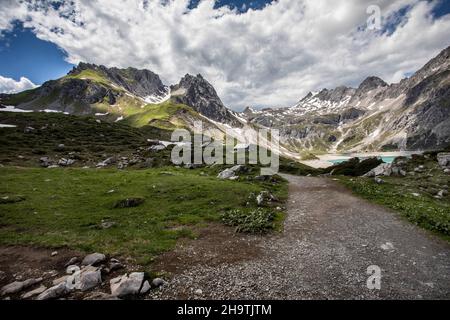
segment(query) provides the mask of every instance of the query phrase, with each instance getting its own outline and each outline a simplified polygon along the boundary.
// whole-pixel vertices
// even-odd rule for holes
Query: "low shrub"
[[[264,233],[269,230],[274,228],[273,222],[275,217],[272,211],[260,208],[249,211],[244,211],[237,209],[228,211],[222,214],[222,221],[227,225],[236,227],[236,232],[249,233]]]

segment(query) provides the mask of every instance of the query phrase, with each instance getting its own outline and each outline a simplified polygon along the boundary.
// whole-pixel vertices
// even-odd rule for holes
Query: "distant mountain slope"
[[[368,77],[356,88],[342,86],[334,89],[324,89],[319,92],[308,94],[295,105],[287,108],[256,110],[248,107],[243,113],[236,113],[225,107],[213,86],[200,75],[194,76],[188,74],[182,78],[178,84],[168,87],[164,85],[158,75],[148,70],[108,68],[91,64],[81,63],[65,76],[57,80],[49,81],[35,89],[16,94],[0,94],[0,104],[27,110],[61,112],[77,115],[91,115],[102,121],[111,122],[122,121],[137,127],[148,126],[168,130],[182,127],[194,131],[194,122],[202,120],[206,129],[214,129],[217,136],[230,129],[231,135],[240,141],[256,143],[257,129],[261,127],[279,129],[283,154],[296,159],[301,154],[331,152],[433,149],[447,147],[450,143],[450,47],[443,51],[412,76],[395,84],[388,84],[378,77]]]
[[[54,112],[61,112],[77,115],[92,115],[103,121],[123,121],[136,126],[150,125],[159,128],[172,130],[181,127],[192,129],[195,121],[204,121],[206,127],[218,129],[214,121],[239,127],[241,124],[230,110],[224,106],[212,85],[207,82],[201,75],[195,77],[187,75],[176,85],[172,87],[173,95],[171,89],[163,84],[158,75],[148,70],[109,68],[92,64],[81,63],[61,79],[46,82],[38,88],[17,94],[0,94],[0,104],[14,106],[19,109]]]
[[[408,149],[431,149],[449,146],[450,141],[450,48],[449,46],[411,77],[403,80],[399,83],[389,85],[377,77],[367,77],[358,88],[339,87],[331,90],[325,89],[317,93],[309,93],[293,107],[260,111],[247,108],[242,114],[249,122],[262,126],[280,129],[283,143],[291,149],[301,151],[306,149],[313,152],[401,150]]]

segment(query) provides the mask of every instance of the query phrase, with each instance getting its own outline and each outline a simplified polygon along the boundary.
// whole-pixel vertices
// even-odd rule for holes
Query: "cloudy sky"
[[[66,1],[26,0],[1,0],[0,25],[0,92],[19,91],[63,75],[75,64],[82,61],[110,66],[146,68],[158,73],[166,84],[176,83],[186,73],[201,74],[213,84],[226,105],[238,111],[248,105],[256,107],[275,107],[292,105],[310,91],[342,85],[356,86],[368,75],[378,75],[388,82],[396,82],[415,71],[440,51],[450,45],[450,1],[390,0],[252,0],[224,0],[216,2],[212,0],[76,0]],[[367,28],[368,8],[375,5],[381,9],[381,29]]]

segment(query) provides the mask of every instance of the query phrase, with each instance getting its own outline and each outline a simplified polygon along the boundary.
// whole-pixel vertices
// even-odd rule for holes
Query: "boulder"
[[[363,176],[366,177],[389,176],[392,174],[392,169],[391,164],[385,163],[383,163],[371,170]]]
[[[15,294],[29,287],[41,282],[44,279],[40,278],[35,278],[37,279],[30,279],[23,281],[16,281],[5,286],[1,289],[1,295]]]
[[[51,287],[40,294],[37,298],[37,300],[45,300],[56,299],[66,295],[72,291],[72,289],[66,285],[66,282],[63,282],[59,284],[52,287]]]
[[[78,270],[74,267],[73,274],[67,277],[65,281],[66,286],[71,290],[77,290],[86,291],[95,287],[102,283],[101,271],[95,267],[89,265],[82,268]],[[68,270],[71,271],[73,270]]]
[[[82,264],[83,265],[95,265],[101,263],[105,261],[106,257],[104,254],[98,253],[93,253],[88,255],[83,259]]]
[[[46,290],[48,289],[45,286],[41,285],[41,286],[35,289],[25,293],[20,297],[23,299],[29,299],[35,296],[40,294]]]
[[[444,168],[449,167],[450,167],[450,153],[441,153],[437,154],[437,159],[440,166]]]
[[[66,272],[66,273],[70,275],[75,274],[75,273],[80,271],[81,270],[80,267],[79,267],[75,265],[71,265],[67,267]]]
[[[225,169],[225,170],[219,173],[217,177],[217,178],[225,180],[230,179],[236,176],[235,172],[229,169]]]
[[[151,288],[150,283],[147,281],[146,280],[142,286],[141,291],[140,289],[140,294],[145,294],[149,292]]]
[[[156,278],[152,280],[152,286],[156,288],[159,287],[160,287],[166,284],[166,283],[163,279],[159,278]]]
[[[144,280],[144,272],[135,272],[128,275],[126,274],[122,276],[115,278],[110,281],[111,293],[113,296],[122,297],[139,294]]]
[[[82,291],[86,291],[95,287],[101,284],[102,283],[101,272],[100,270],[81,270],[80,272],[79,283],[76,283],[76,289],[78,289]]]

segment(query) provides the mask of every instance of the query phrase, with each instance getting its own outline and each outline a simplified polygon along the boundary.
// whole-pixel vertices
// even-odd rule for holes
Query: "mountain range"
[[[375,76],[368,77],[356,88],[343,86],[309,93],[292,107],[257,110],[248,106],[241,114],[230,110],[222,102],[213,86],[200,75],[185,75],[177,85],[165,86],[158,75],[148,70],[110,68],[82,62],[62,78],[46,82],[41,87],[15,94],[0,94],[0,108],[13,105],[15,109],[66,113],[95,116],[98,120],[112,122],[121,121],[136,127],[148,126],[168,130],[183,127],[194,131],[194,122],[201,119],[207,129],[216,129],[219,133],[230,129],[236,139],[243,140],[243,129],[256,131],[259,127],[279,129],[283,154],[293,157],[306,154],[342,152],[435,149],[450,146],[450,46],[414,74],[398,83],[390,84]],[[255,137],[247,137],[253,143]]]

